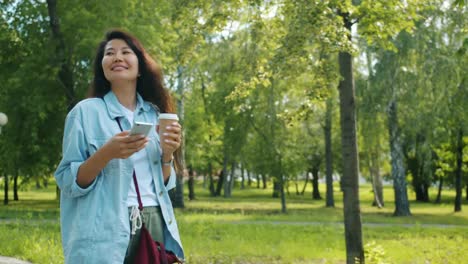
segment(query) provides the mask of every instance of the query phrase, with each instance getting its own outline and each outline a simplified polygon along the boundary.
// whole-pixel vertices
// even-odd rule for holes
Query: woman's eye
[[[110,56],[114,54],[113,52],[106,52],[105,54],[106,56]]]

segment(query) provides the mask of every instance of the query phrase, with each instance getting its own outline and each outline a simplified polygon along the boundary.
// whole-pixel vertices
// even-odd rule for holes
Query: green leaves
[[[399,101],[399,114],[405,135],[410,138],[422,130],[435,149],[446,143],[452,127],[461,124],[466,126],[467,86],[466,72],[468,41],[466,37],[466,1],[451,1],[455,8],[440,8],[444,1],[350,0],[309,1],[305,0],[268,1],[205,1],[201,0],[153,1],[113,0],[105,2],[58,0],[58,12],[66,47],[64,56],[73,74],[73,89],[79,99],[83,98],[91,77],[92,62],[97,43],[108,28],[121,27],[135,34],[164,68],[168,88],[175,91],[182,82],[185,88],[176,98],[185,101],[187,150],[187,160],[206,170],[210,161],[218,169],[226,145],[232,159],[243,159],[260,173],[274,173],[275,154],[282,153],[285,168],[296,174],[308,166],[306,156],[322,147],[321,127],[325,113],[325,101],[336,101],[339,76],[337,62],[337,52],[348,52],[355,55],[360,134],[363,155],[385,144],[387,131],[384,115],[389,98],[396,96]],[[50,32],[46,3],[39,1],[2,1],[1,6],[0,41],[0,109],[12,118],[1,137],[1,156],[11,160],[9,168],[21,158],[21,167],[31,172],[42,163],[48,164],[50,172],[59,158],[63,119],[68,109],[62,84],[55,80],[59,70]],[[345,28],[341,14],[346,15],[357,30],[349,33]],[[388,151],[384,146],[380,151],[384,157]],[[370,54],[368,63],[361,62]],[[183,69],[181,77],[177,69]],[[381,166],[388,165],[384,159]]]
[[[268,87],[271,85],[270,78],[272,77],[272,73],[267,70],[263,69],[263,67],[261,67],[257,70],[257,74],[250,79],[246,81],[241,82],[235,86],[234,90],[225,98],[226,102],[235,101],[242,99],[248,98],[251,94],[253,89],[260,89]],[[241,108],[243,106],[237,106]]]
[[[396,49],[391,41],[394,38],[402,31],[411,32],[414,28],[414,23],[420,18],[417,12],[423,5],[425,1],[415,0],[404,2],[396,0],[384,1],[364,0],[358,7],[356,18],[359,22],[358,30],[359,34],[365,38],[370,45],[375,44],[385,49],[396,51]]]

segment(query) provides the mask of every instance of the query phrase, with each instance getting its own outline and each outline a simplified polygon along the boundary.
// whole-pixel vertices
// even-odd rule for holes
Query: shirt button
[[[159,196],[163,196],[163,191],[160,191],[159,194]]]
[[[169,220],[169,225],[172,224],[172,220],[173,219]]]
[[[157,160],[153,162],[155,164],[153,165],[158,165],[159,163],[159,161]]]

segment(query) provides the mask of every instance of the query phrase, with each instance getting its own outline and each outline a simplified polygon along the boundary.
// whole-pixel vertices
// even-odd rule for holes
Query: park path
[[[0,264],[30,264],[32,263],[28,262],[20,260],[13,258],[0,256]]]
[[[240,220],[236,221],[220,221],[227,224],[242,225],[264,225],[268,224],[277,225],[309,226],[329,225],[336,226],[343,226],[343,222],[330,222],[308,221],[282,221],[276,220],[272,221],[262,220]],[[441,224],[410,223],[382,223],[362,222],[362,225],[368,227],[389,227],[394,226],[412,228],[412,227],[431,228],[468,228],[468,225]],[[53,224],[58,224],[60,223],[58,219],[27,219],[29,220],[21,219],[0,219],[0,224],[19,223],[27,223],[31,225],[38,225],[46,223]]]
[[[286,225],[307,226],[330,225],[339,226],[343,226],[343,222],[332,222],[298,221],[276,221],[254,220],[245,220],[241,221],[225,221],[225,223],[237,224],[241,225],[246,224],[252,225],[250,224],[263,225],[269,224],[276,225]],[[363,222],[361,225],[369,227],[389,227],[393,226],[406,227],[410,228],[413,227],[436,228],[468,228],[468,225],[439,224],[427,224],[421,223],[423,224],[415,223],[375,223]]]

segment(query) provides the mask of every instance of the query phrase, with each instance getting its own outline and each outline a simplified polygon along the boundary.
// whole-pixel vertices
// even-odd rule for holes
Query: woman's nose
[[[122,61],[121,54],[117,52],[114,57],[114,61]]]

